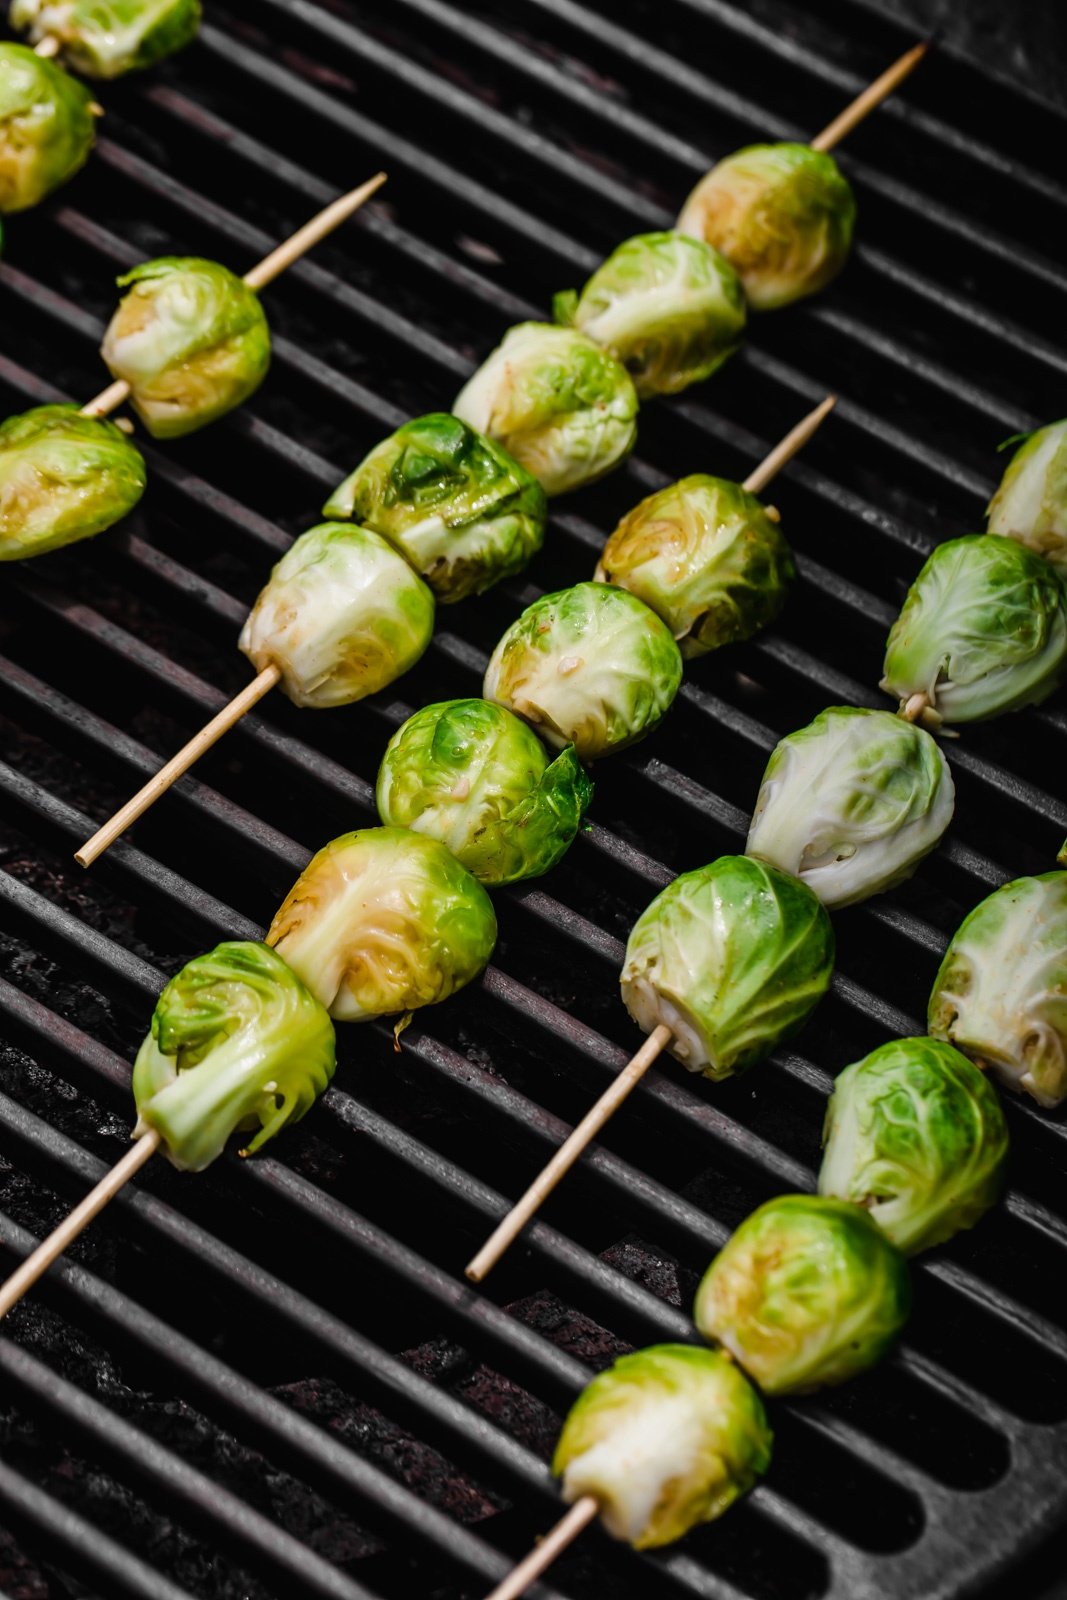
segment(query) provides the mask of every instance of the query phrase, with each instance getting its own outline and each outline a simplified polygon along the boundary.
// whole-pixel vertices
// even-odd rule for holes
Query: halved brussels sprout
[[[1008,1148],[1008,1130],[995,1088],[967,1058],[947,1043],[927,1037],[892,1040],[837,1076],[823,1128],[825,1150],[818,1183],[819,1193],[862,1205],[892,1243],[906,1255],[927,1249],[974,1225],[1001,1195]]]
[[[443,604],[458,601],[518,572],[542,546],[547,507],[545,494],[538,481],[500,446],[448,413],[435,413],[408,422],[375,448],[333,494],[322,512],[327,518],[351,518],[390,540],[425,580]]]
[[[675,231],[639,235],[618,246],[579,292],[566,291],[554,296],[553,311],[558,323],[575,327],[611,352],[629,370],[639,397],[675,393],[712,375],[738,347],[748,313],[742,283],[725,257],[704,241]]]
[[[1054,568],[1015,540],[993,535],[969,535],[942,544],[934,550],[914,582],[888,638],[881,688],[900,698],[902,710],[914,695],[924,695],[928,702],[920,717],[930,727],[981,720],[1042,701],[1056,688],[1067,670],[1067,593]]]
[[[107,328],[100,352],[113,377],[130,384],[132,403],[152,436],[172,439],[198,430],[243,403],[260,385],[268,372],[271,344],[267,321],[256,293],[224,266],[202,258],[164,257],[139,266],[117,280],[118,287],[129,288]]]
[[[640,1550],[674,1542],[695,1526],[718,1518],[768,1469],[773,1439],[760,1396],[735,1365],[721,1353],[687,1345],[658,1345],[623,1356],[589,1383],[566,1417],[553,1461],[553,1472],[562,1478],[562,1495],[572,1503],[589,1494],[597,1500],[607,1532]]]
[[[631,931],[621,978],[622,998],[631,1016],[647,1034],[663,1023],[671,1029],[670,1053],[689,1070],[719,1081],[761,1060],[802,1026],[830,984],[834,960],[834,937],[828,914],[811,890],[789,874],[745,856],[727,856],[678,877],[653,900]]]
[[[987,509],[988,533],[1013,538],[1050,562],[1067,578],[1067,418],[1040,428],[1026,436],[1015,452]]]
[[[299,1120],[328,1086],[335,1071],[335,1037],[329,1015],[285,962],[263,943],[233,941],[191,961],[164,987],[134,1066],[132,1084],[138,1115],[134,1138],[156,1129],[170,1162],[182,1170],[201,1171],[220,1154],[233,1131],[259,1128],[242,1155],[254,1154],[288,1122]]]
[[[775,309],[820,290],[842,269],[850,249],[856,214],[853,192],[832,156],[803,144],[789,142],[745,147],[718,163],[698,183],[685,203],[676,225],[681,232],[707,241],[723,254],[739,275],[750,306],[757,310]]]
[[[0,561],[26,558],[94,536],[120,520],[139,502],[146,484],[145,464],[139,451],[112,422],[82,415],[75,405],[41,405],[0,423]]]
[[[620,523],[606,543],[596,571],[596,580],[624,587],[649,605],[670,628],[685,658],[693,658],[728,643],[746,639],[777,617],[795,571],[791,552],[775,521],[755,496],[736,483],[699,473],[685,478],[642,500]]]
[[[763,1204],[742,1223],[713,1261],[698,1289],[693,1316],[703,1336],[722,1344],[767,1394],[805,1392],[842,1382],[875,1364],[893,1343],[907,1318],[911,1298],[907,1262],[860,1206],[820,1196],[786,1195]]]
[[[928,1025],[931,1034],[950,1042],[1014,1090],[1028,1093],[1044,1107],[1054,1107],[1067,1098],[1067,872],[1056,871],[1008,882],[981,902],[965,919],[951,941],[935,981],[929,1002]]]
[[[476,878],[491,887],[540,875],[556,864],[569,848],[592,795],[592,784],[571,746],[550,763],[542,743],[523,722],[502,707],[478,698],[435,703],[413,714],[390,740],[377,779],[377,806],[384,824],[407,827],[441,841]]]
[[[354,523],[323,523],[299,537],[274,568],[243,627],[238,646],[260,671],[273,663],[281,670],[283,691],[299,706],[321,708],[353,703],[379,690],[413,666],[428,647],[434,626],[434,600],[428,588],[384,538]]]
[[[438,841],[399,827],[356,830],[331,842],[312,858],[274,917],[267,939],[338,1021],[365,1021],[442,1001],[474,979],[488,962],[496,939],[496,919],[490,899],[483,888]]]
[[[464,387],[453,405],[453,413],[478,431],[499,442],[553,496],[595,481],[616,466],[631,450],[636,439],[637,396],[628,372],[614,357],[591,339],[572,329],[531,322],[515,325]]]
[[[828,908],[847,906],[902,883],[937,844],[953,816],[954,788],[947,761],[934,739],[922,729],[887,712],[851,707],[831,707],[777,745],[765,770],[746,845],[747,854],[772,863],[805,882]]]
[[[84,165],[96,139],[91,93],[49,60],[39,57],[26,46],[0,41],[0,213],[13,213],[32,207],[72,177]]]
[[[506,631],[490,659],[482,689],[486,698],[505,706],[531,724],[556,749],[572,742],[581,760],[592,760],[636,742],[657,727],[677,695],[683,672],[680,652],[664,623],[641,601],[623,590],[587,581],[538,599]]]
[[[28,31],[34,45],[49,37],[58,42],[62,59],[69,67],[90,77],[113,78],[129,71],[148,67],[187,45],[195,36],[201,22],[201,0],[12,0],[9,21],[17,31]]]

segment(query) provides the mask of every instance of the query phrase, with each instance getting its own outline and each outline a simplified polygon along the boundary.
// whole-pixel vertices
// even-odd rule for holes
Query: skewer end
[[[387,182],[388,174],[384,171],[380,171],[372,177],[356,187],[343,197],[339,204],[343,210],[354,210],[359,208]]]
[[[87,847],[83,847],[80,851],[75,852],[74,859],[77,864],[83,868],[88,868],[92,863],[93,857],[88,854]]]

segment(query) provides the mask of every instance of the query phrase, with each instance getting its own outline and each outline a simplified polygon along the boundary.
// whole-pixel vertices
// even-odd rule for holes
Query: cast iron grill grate
[[[508,321],[538,313],[627,232],[667,223],[695,176],[737,143],[812,131],[908,40],[858,0],[801,6],[532,0],[472,8],[439,0],[262,0],[255,10],[216,0],[201,43],[165,71],[109,88],[107,129],[96,162],[51,208],[21,219],[0,274],[2,410],[99,388],[96,346],[119,269],[149,254],[203,252],[243,266],[338,188],[384,164],[394,177],[383,201],[270,290],[276,371],[253,404],[200,437],[149,450],[150,491],[122,531],[4,576],[0,670],[3,936],[0,1238],[21,1251],[118,1153],[128,1125],[128,1067],[163,977],[209,941],[258,931],[314,846],[373,817],[372,783],[386,736],[416,704],[476,690],[495,637],[532,594],[587,576],[618,513],[655,484],[703,468],[738,477],[828,387],[844,396],[833,421],[774,489],[802,574],[779,628],[748,646],[698,663],[657,739],[602,768],[591,828],[551,877],[500,895],[501,941],[485,981],[411,1027],[397,1056],[388,1028],[342,1032],[342,1073],[316,1113],[266,1158],[184,1181],[157,1162],[4,1330],[0,1523],[25,1544],[0,1543],[0,1568],[32,1595],[478,1597],[557,1508],[545,1463],[558,1419],[587,1373],[627,1344],[688,1337],[695,1278],[731,1227],[772,1192],[811,1186],[830,1075],[892,1033],[916,1031],[941,948],[962,911],[1008,875],[1047,868],[1066,831],[1063,703],[971,732],[950,750],[960,801],[950,842],[905,890],[842,916],[836,990],[793,1050],[732,1085],[655,1072],[481,1295],[463,1285],[462,1262],[633,1045],[614,981],[628,926],[670,874],[740,845],[764,760],[775,740],[833,701],[875,704],[883,633],[921,556],[937,539],[978,527],[1003,436],[1063,412],[1065,271],[1051,257],[1064,222],[1063,121],[1035,101],[942,53],[846,149],[862,209],[861,244],[844,279],[818,302],[754,323],[750,345],[707,388],[644,410],[637,460],[554,515],[549,545],[521,582],[440,615],[434,646],[394,694],[317,719],[274,697],[87,877],[70,853],[103,814],[247,677],[232,640],[269,564],[368,446],[406,416],[446,405]],[[638,1559],[591,1534],[545,1592],[780,1600],[986,1593],[1067,1511],[1067,1337],[1059,1296],[1067,1237],[1064,1122],[1012,1101],[1013,1190],[1001,1211],[917,1269],[917,1311],[899,1357],[847,1390],[774,1408],[779,1442],[772,1478],[728,1518],[661,1557]]]

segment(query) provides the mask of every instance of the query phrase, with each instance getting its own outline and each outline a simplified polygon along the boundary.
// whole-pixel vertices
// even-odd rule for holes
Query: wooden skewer
[[[483,1280],[631,1091],[670,1042],[672,1032],[663,1024],[655,1029],[557,1151],[514,1207],[508,1212],[464,1271],[468,1279],[476,1284]],[[814,434],[836,404],[836,395],[825,398],[782,439],[744,482],[743,487],[753,494],[759,493]]]
[[[505,1216],[489,1238],[465,1269],[465,1276],[475,1284],[483,1280],[593,1139],[627,1097],[671,1040],[671,1030],[662,1024],[657,1027],[583,1118],[516,1204]]]
[[[257,292],[270,283],[362,206],[386,181],[387,174],[380,172],[369,180],[332,202],[259,263],[244,275],[244,283]],[[130,393],[130,386],[123,380],[116,380],[81,409],[83,415],[104,417],[126,401]]]
[[[0,1320],[4,1317],[110,1201],[160,1147],[161,1136],[153,1129],[134,1143],[122,1158],[49,1236],[28,1256],[0,1289]]]
[[[742,487],[753,494],[759,494],[795,454],[808,442],[837,403],[837,395],[830,395],[823,400],[786,435],[744,481]]]
[[[277,666],[272,663],[238,694],[168,762],[75,853],[75,861],[86,869],[135,821],[148,809],[210,748],[244,715],[276,685],[282,675]]]
[[[927,54],[934,41],[929,38],[910,49],[877,78],[820,133],[810,141],[811,148],[820,151],[830,151],[900,85],[915,69]]]
[[[530,1553],[489,1596],[486,1600],[517,1600],[555,1561],[574,1540],[595,1518],[600,1510],[596,1498],[587,1495],[579,1499],[547,1535],[541,1539]]]

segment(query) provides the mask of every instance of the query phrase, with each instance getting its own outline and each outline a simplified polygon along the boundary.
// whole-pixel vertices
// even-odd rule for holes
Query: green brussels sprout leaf
[[[801,143],[780,143],[745,147],[720,162],[700,180],[686,202],[676,224],[681,232],[706,241],[720,251],[739,275],[750,306],[756,310],[774,309],[821,290],[842,269],[850,249],[856,213],[852,190],[832,157]]]
[[[459,601],[519,572],[540,548],[544,533],[547,500],[539,482],[500,446],[449,414],[435,413],[410,421],[376,447],[337,489],[324,508],[326,518],[350,518],[388,539],[406,558],[444,604]]]
[[[688,659],[729,643],[746,639],[776,618],[795,573],[791,552],[778,527],[759,500],[738,484],[706,475],[690,475],[640,502],[621,522],[606,542],[596,573],[597,580],[625,588],[649,605],[666,624]]]
[[[188,44],[196,36],[201,20],[201,0],[12,0],[9,21],[15,30],[27,32],[35,45],[46,37],[57,41],[62,59],[72,69],[91,77],[110,79],[132,70],[149,67]]]
[[[1055,1107],[1067,1097],[1067,872],[1058,871],[1008,882],[981,902],[965,919],[949,944],[929,1001],[928,1026],[932,1035],[950,1042],[1014,1090],[1027,1093],[1045,1107]]]
[[[639,396],[675,393],[712,375],[737,348],[746,325],[747,309],[742,283],[726,258],[705,241],[672,231],[637,235],[619,246],[586,283],[579,297],[573,290],[555,296],[552,309],[557,322],[580,330],[612,353],[629,370]]]
[[[469,380],[453,405],[453,413],[479,432],[500,443],[553,496],[595,481],[616,466],[632,449],[636,436],[637,396],[627,371],[610,353],[578,331],[549,324],[524,323],[511,328],[500,345]]]
[[[631,931],[621,978],[622,997],[629,1013],[647,1034],[663,1023],[672,1031],[671,1053],[689,1070],[717,1080],[742,1072],[800,1029],[830,984],[834,959],[834,938],[828,914],[811,890],[788,874],[745,856],[725,856],[705,867],[680,875],[648,906]]]
[[[234,1130],[259,1129],[243,1154],[253,1154],[288,1122],[299,1120],[328,1086],[335,1072],[335,1032],[325,1010],[283,960],[262,943],[228,942],[188,963],[164,988],[134,1066],[132,1086],[138,1113],[134,1138],[156,1129],[171,1163],[184,1170],[201,1171],[219,1155]]]
[[[120,520],[138,503],[146,485],[145,465],[140,453],[118,428],[106,420],[85,416],[73,405],[45,405],[10,418],[0,425],[0,561],[26,558],[94,536]]]
[[[238,645],[260,672],[273,663],[282,673],[282,689],[297,706],[322,708],[354,703],[390,683],[416,663],[431,641],[434,621],[434,596],[387,540],[353,523],[324,523],[300,536],[277,564],[244,624]]]
[[[439,841],[399,827],[357,830],[332,841],[312,858],[275,916],[266,938],[337,1020],[360,1021],[413,1010],[446,999],[478,975],[489,960],[496,939],[496,917],[486,892]]]
[[[623,1356],[589,1383],[566,1418],[555,1453],[552,1471],[561,1478],[564,1497],[572,1503],[589,1494],[598,1501],[604,1526],[611,1535],[641,1550],[671,1543],[694,1527],[720,1517],[769,1467],[773,1439],[759,1395],[734,1364],[721,1353],[687,1345],[659,1345]]]
[[[1005,471],[1000,484],[987,509],[989,533],[1014,539],[1053,564],[1063,577],[1067,577],[1067,418],[1029,433],[1017,435],[1006,441],[1000,448],[1019,445]]]
[[[270,362],[270,331],[257,295],[240,278],[218,263],[198,258],[163,257],[143,264],[117,280],[120,287],[128,288],[105,333],[101,353],[114,378],[130,384],[132,403],[151,434],[158,438],[179,437],[203,427],[243,403],[264,381]]]
[[[592,785],[571,746],[550,762],[542,744],[521,720],[502,707],[477,698],[432,704],[411,716],[390,740],[378,775],[377,804],[383,824],[410,828],[441,841],[478,880],[494,886],[540,875],[555,865],[569,848],[592,794]]]
[[[887,712],[850,707],[831,707],[777,745],[764,774],[746,845],[747,853],[794,875],[809,886],[828,908],[850,905],[903,882],[940,839],[952,817],[955,793],[947,762],[935,740],[922,729]]]
[[[506,707],[531,724],[556,749],[572,742],[581,761],[592,760],[630,745],[652,731],[661,721],[677,694],[682,678],[682,658],[668,628],[642,601],[623,590],[588,581],[540,598],[527,608],[502,637],[487,667],[483,688],[485,697]]]
[[[987,1078],[959,1051],[938,1039],[905,1038],[885,1044],[838,1075],[829,1103],[824,1131],[825,1152],[819,1176],[818,1193],[863,1205],[890,1241],[906,1255],[925,1250],[974,1225],[1001,1195],[1009,1134],[997,1094]]]
[[[938,545],[913,584],[888,638],[882,687],[906,705],[913,695],[925,695],[930,703],[922,718],[933,726],[982,720],[1044,700],[1058,685],[1067,669],[1067,595],[1056,572],[1022,543],[992,534],[967,536]]]
[[[897,1338],[910,1310],[910,1287],[906,1261],[862,1207],[822,1196],[786,1195],[765,1203],[742,1223],[713,1261],[697,1291],[693,1317],[704,1337],[721,1343],[767,1394],[805,1392],[844,1381],[873,1365]]]
[[[13,213],[32,207],[71,178],[84,165],[96,139],[91,92],[50,61],[39,57],[26,46],[0,41],[0,213]]]

